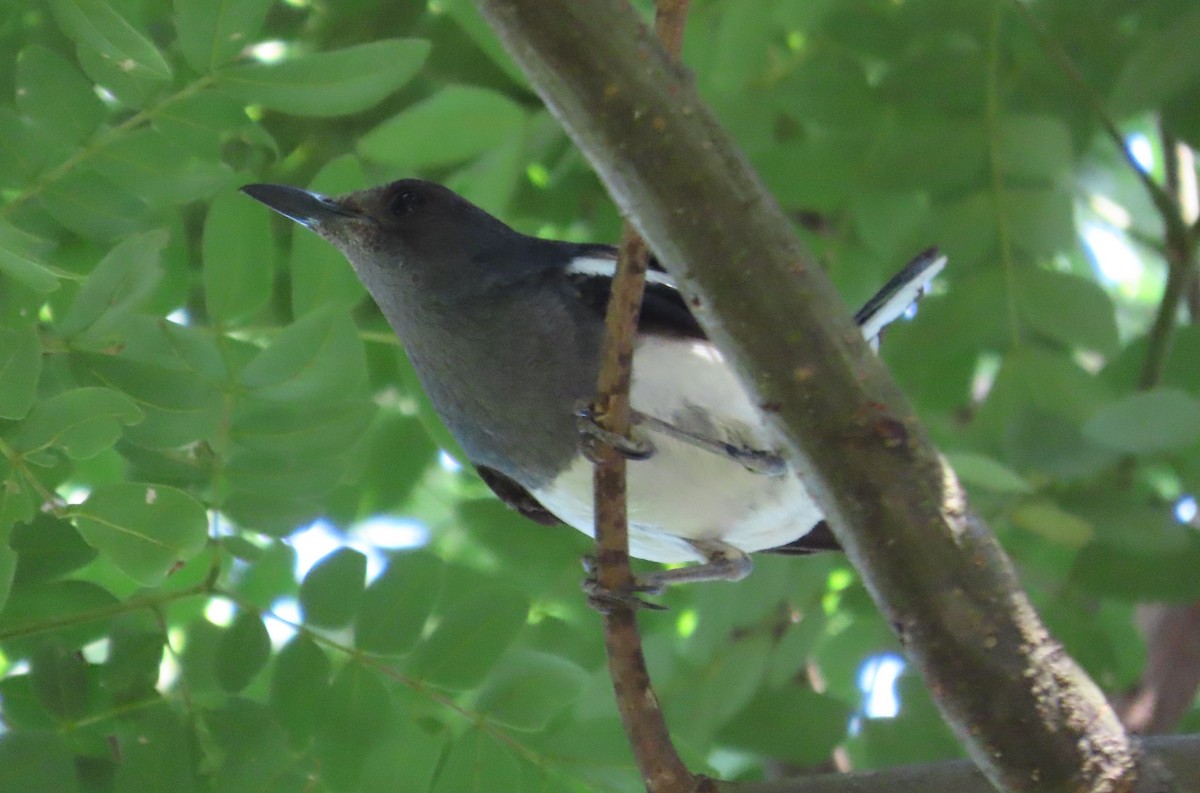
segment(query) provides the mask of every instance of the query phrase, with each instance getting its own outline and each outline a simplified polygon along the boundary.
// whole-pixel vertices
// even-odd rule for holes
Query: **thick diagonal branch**
[[[996,784],[1024,790],[1034,778],[1046,789],[1101,791],[1133,789],[1137,773],[1134,747],[1096,686],[1044,629],[990,531],[970,511],[958,482],[931,444],[894,382],[863,341],[827,278],[799,242],[789,223],[694,89],[686,73],[670,60],[627,3],[616,0],[476,0],[537,90],[596,168],[608,189],[682,286],[705,327],[785,434],[792,456],[879,606],[919,667],[945,716],[984,773]]]

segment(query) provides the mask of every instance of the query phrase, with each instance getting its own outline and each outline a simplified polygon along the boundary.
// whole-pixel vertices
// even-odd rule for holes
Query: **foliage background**
[[[0,791],[640,790],[612,703],[598,628],[578,591],[583,535],[526,524],[438,454],[453,445],[431,419],[397,343],[339,255],[235,191],[247,181],[278,181],[335,193],[412,174],[443,181],[525,232],[583,240],[616,240],[620,221],[596,180],[466,0],[314,3],[303,0],[0,0],[0,429]],[[1200,331],[1182,322],[1152,343],[1146,338],[1166,283],[1162,218],[1100,124],[1106,116],[1135,138],[1156,180],[1175,141],[1200,144],[1200,13],[1186,0],[1041,0],[1031,8],[1053,43],[1049,49],[1011,3],[940,0],[695,0],[683,60],[853,306],[921,247],[941,245],[953,264],[915,322],[891,330],[883,353],[1006,546],[1051,629],[1109,692],[1122,692],[1138,680],[1145,653],[1132,619],[1137,602],[1197,600],[1200,545],[1172,508],[1200,488]],[[798,560],[763,557],[746,583],[688,587],[663,597],[672,610],[643,620],[652,672],[675,734],[693,767],[748,780],[785,766],[820,767],[835,753],[858,769],[957,755],[919,679],[901,676],[899,716],[868,719],[858,676],[863,661],[899,649],[844,559],[833,556]],[[377,548],[365,520],[401,516],[424,548]],[[346,543],[310,569],[303,532],[317,518]],[[1139,390],[1145,362],[1162,360],[1160,384]],[[1062,46],[1083,77],[1075,82],[1050,53]],[[1084,240],[1106,239],[1106,257],[1090,256]]]

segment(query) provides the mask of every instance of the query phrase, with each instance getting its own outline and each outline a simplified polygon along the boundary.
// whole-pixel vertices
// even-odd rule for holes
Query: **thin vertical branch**
[[[675,749],[647,672],[634,607],[616,602],[604,615],[605,643],[618,709],[638,767],[650,793],[690,793],[711,783],[691,775]],[[624,225],[618,263],[605,318],[606,332],[594,410],[595,419],[602,428],[623,437],[630,431],[629,391],[632,377],[633,350],[649,255],[645,242],[627,219]],[[609,446],[599,446],[594,470],[597,576],[601,588],[614,592],[630,591],[634,580],[629,565],[625,458]],[[689,0],[658,0],[655,29],[667,52],[678,60]]]

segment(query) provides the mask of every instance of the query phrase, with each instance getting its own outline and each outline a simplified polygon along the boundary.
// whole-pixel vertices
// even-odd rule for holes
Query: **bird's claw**
[[[638,581],[636,576],[629,587],[618,590],[609,589],[601,585],[597,576],[597,563],[594,557],[588,556],[582,560],[586,576],[582,583],[582,588],[586,595],[588,606],[602,614],[608,614],[617,608],[629,608],[636,611],[641,609],[659,611],[667,610],[666,606],[647,601],[638,596],[643,594],[658,595],[664,591],[662,584],[649,584]]]
[[[621,435],[601,427],[597,420],[594,407],[589,402],[581,402],[576,407],[576,421],[578,430],[583,438],[583,453],[593,463],[599,462],[599,446],[608,446],[627,459],[634,460],[646,460],[655,453],[655,447],[650,441]]]

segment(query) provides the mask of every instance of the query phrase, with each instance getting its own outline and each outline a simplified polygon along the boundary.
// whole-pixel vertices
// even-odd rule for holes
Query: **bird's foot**
[[[598,462],[600,445],[608,446],[627,459],[634,460],[646,460],[655,453],[655,446],[648,440],[624,436],[601,427],[598,423],[595,408],[591,403],[584,401],[576,405],[576,417],[577,427],[583,439],[582,449],[586,457],[594,463]]]
[[[635,576],[630,586],[619,590],[612,590],[601,585],[597,575],[597,562],[593,556],[585,556],[582,561],[586,576],[582,583],[589,607],[602,614],[609,614],[616,608],[622,607],[637,610],[641,609],[662,611],[668,608],[645,600],[638,595],[659,595],[665,590],[661,584],[643,581]]]

